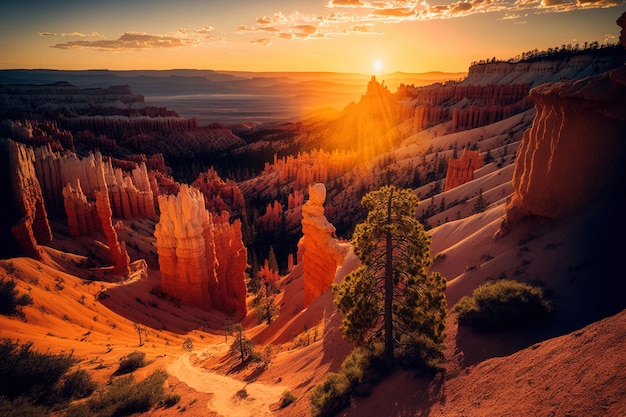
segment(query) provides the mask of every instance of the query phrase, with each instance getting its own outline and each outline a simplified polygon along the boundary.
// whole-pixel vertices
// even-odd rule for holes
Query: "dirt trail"
[[[278,402],[286,387],[282,386],[270,386],[256,382],[250,383],[214,373],[202,368],[195,367],[191,362],[191,353],[185,353],[168,367],[168,372],[197,391],[215,394],[208,405],[209,409],[223,415],[231,417],[256,417],[271,416],[270,404]],[[198,352],[201,357],[216,349],[210,348],[204,351]]]

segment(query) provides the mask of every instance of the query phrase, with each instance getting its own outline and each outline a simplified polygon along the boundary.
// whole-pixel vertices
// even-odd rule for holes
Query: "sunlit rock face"
[[[518,153],[513,179],[514,192],[512,200],[507,207],[507,215],[499,233],[505,234],[517,220],[530,215],[560,218],[588,204],[603,194],[616,191],[623,180],[625,172],[624,163],[626,156],[626,64],[616,69],[599,76],[542,85],[531,90],[531,96],[537,111],[532,127],[525,132]]]
[[[113,265],[113,270],[116,275],[124,275],[130,272],[129,266],[130,260],[129,256],[126,250],[125,242],[119,242],[117,233],[112,223],[112,211],[108,194],[106,190],[96,191],[96,200],[95,205],[98,218],[102,231],[106,237],[109,248],[110,258]]]
[[[48,221],[42,190],[36,174],[34,164],[35,156],[32,149],[8,139],[9,157],[9,168],[12,194],[11,199],[18,217],[17,223],[11,226],[11,233],[27,256],[37,259],[42,259],[42,252],[38,244],[46,244],[52,240],[51,230]]]
[[[155,233],[161,276],[161,286],[165,292],[180,299],[182,303],[195,306],[207,310],[216,310],[240,317],[246,313],[245,294],[245,280],[246,252],[241,237],[241,224],[237,221],[231,225],[228,221],[228,214],[214,217],[206,210],[204,196],[199,190],[184,184],[180,188],[179,195],[159,196],[158,201],[161,214],[159,222],[156,226]]]
[[[74,189],[80,188],[89,202],[95,202],[95,191],[108,190],[113,216],[119,218],[127,219],[138,218],[150,218],[156,216],[154,197],[145,162],[135,163],[129,173],[125,173],[119,168],[113,168],[111,159],[104,159],[100,152],[91,153],[82,159],[72,152],[53,152],[49,146],[35,148],[35,168],[45,196],[46,203],[52,213],[60,214],[67,210],[67,191],[64,195],[63,189],[69,185]]]
[[[234,215],[241,213],[245,206],[244,197],[236,182],[229,180],[226,181],[222,180],[214,169],[210,168],[205,172],[200,173],[197,179],[191,185],[201,191],[205,197],[206,208],[213,213],[220,213],[223,211],[227,211]]]
[[[453,132],[466,130],[487,125],[506,118],[530,108],[532,104],[528,96],[530,85],[526,83],[502,85],[463,85],[452,83],[446,85],[438,84],[422,87],[411,87],[403,86],[399,89],[400,105],[399,116],[400,122],[411,120],[412,129],[416,132],[444,122],[451,122],[449,129]]]
[[[313,300],[328,290],[334,281],[337,268],[342,264],[349,249],[349,244],[341,243],[334,237],[335,227],[325,218],[323,205],[326,198],[326,189],[323,183],[318,183],[309,187],[309,199],[302,207],[302,228],[303,236],[298,245],[298,263],[303,262],[304,278],[304,307],[308,306]]]
[[[473,151],[465,148],[459,159],[449,159],[448,164],[445,186],[445,191],[452,189],[473,180],[474,171],[482,166],[482,158],[479,150]]]

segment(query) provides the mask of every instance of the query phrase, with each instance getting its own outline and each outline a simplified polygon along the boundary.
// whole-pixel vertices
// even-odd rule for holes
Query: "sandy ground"
[[[278,385],[270,386],[257,382],[246,382],[212,372],[192,365],[190,356],[195,355],[223,355],[227,353],[228,346],[223,344],[195,353],[185,353],[167,367],[167,372],[198,392],[213,394],[212,398],[209,402],[208,409],[215,410],[228,410],[225,415],[235,417],[250,417],[255,416],[262,417],[272,415],[270,405],[278,402],[286,387]]]

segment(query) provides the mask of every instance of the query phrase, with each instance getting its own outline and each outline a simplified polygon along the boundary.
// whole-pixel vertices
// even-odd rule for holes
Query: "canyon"
[[[368,192],[388,183],[410,188],[420,199],[416,212],[431,237],[432,268],[448,278],[447,296],[449,308],[484,282],[506,277],[525,282],[540,282],[557,306],[554,316],[538,328],[501,334],[478,334],[460,326],[451,312],[447,321],[446,379],[433,380],[400,372],[348,406],[343,415],[380,415],[383,404],[395,415],[481,413],[481,407],[496,415],[522,395],[554,394],[552,404],[531,403],[549,413],[563,407],[567,392],[532,364],[541,363],[543,369],[559,369],[581,398],[604,401],[608,415],[618,415],[626,406],[616,387],[626,378],[622,346],[624,317],[619,259],[619,249],[608,244],[608,237],[621,237],[626,126],[626,68],[620,59],[592,53],[554,62],[482,63],[471,66],[466,79],[425,86],[399,85],[396,93],[372,76],[363,95],[336,116],[293,123],[205,125],[164,108],[151,109],[130,87],[80,88],[68,83],[21,87],[1,87],[3,120],[0,126],[2,166],[8,171],[1,184],[12,196],[2,235],[19,254],[3,253],[2,267],[12,263],[19,291],[32,293],[36,305],[24,307],[26,322],[0,316],[4,336],[30,340],[56,351],[74,349],[90,372],[106,381],[121,358],[136,349],[149,353],[150,367],[172,369],[167,389],[180,394],[189,414],[246,412],[245,401],[260,405],[253,412],[260,415],[308,415],[310,390],[337,369],[352,347],[340,338],[341,315],[333,304],[331,286],[359,265],[348,239],[355,224],[365,217],[359,201]],[[238,364],[230,353],[228,328],[238,322],[252,341],[275,355],[264,367]],[[252,307],[254,280],[270,281],[277,290],[272,299],[277,312],[270,324],[256,317]],[[578,384],[572,360],[602,368],[604,376]],[[296,395],[295,403],[281,409],[277,402],[286,386]],[[135,336],[140,325],[149,329],[149,340],[138,349]],[[232,397],[225,398],[204,379],[220,384]],[[600,413],[600,404],[584,404],[589,414]],[[50,119],[22,117],[37,110]],[[158,408],[154,415],[168,415],[179,410]],[[180,350],[188,337],[197,350]],[[47,109],[36,107],[47,97],[54,105]],[[555,354],[564,347],[581,356]],[[246,396],[266,387],[258,399]],[[274,252],[278,270],[269,264]],[[69,110],[58,111],[65,99]],[[526,378],[512,381],[511,373]]]

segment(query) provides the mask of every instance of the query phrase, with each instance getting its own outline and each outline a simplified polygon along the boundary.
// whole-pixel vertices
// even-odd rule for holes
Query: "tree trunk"
[[[393,294],[393,244],[391,232],[387,230],[385,246],[385,288],[384,311],[384,356],[386,364],[390,369],[394,364],[393,322],[392,312]],[[392,208],[393,190],[391,190],[389,196],[387,218],[387,224],[392,224]]]

